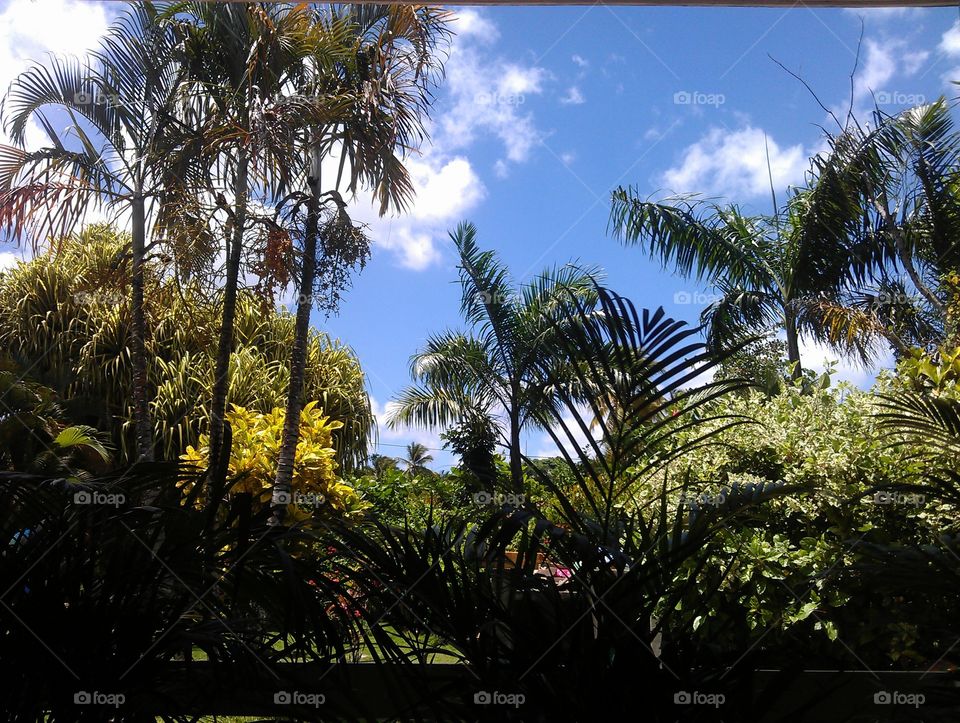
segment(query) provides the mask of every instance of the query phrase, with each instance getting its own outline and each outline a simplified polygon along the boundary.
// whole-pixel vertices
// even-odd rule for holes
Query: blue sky
[[[774,58],[807,80],[825,106],[846,112],[863,18],[864,34],[854,86],[854,106],[864,118],[875,97],[884,111],[956,93],[947,81],[960,77],[960,32],[957,9],[909,9],[873,11],[790,9],[639,8],[598,6],[461,9],[444,82],[437,90],[430,141],[410,164],[419,194],[410,215],[376,220],[365,198],[356,200],[356,216],[369,222],[375,244],[373,260],[356,280],[336,318],[314,317],[314,324],[351,345],[361,358],[378,411],[409,381],[407,361],[429,332],[459,325],[455,261],[446,233],[462,219],[476,223],[482,245],[496,250],[522,281],[546,266],[577,260],[605,268],[609,284],[642,306],[664,306],[671,315],[695,321],[703,304],[673,302],[698,289],[660,269],[637,249],[624,249],[605,234],[610,190],[621,184],[635,185],[643,195],[697,192],[734,201],[759,212],[771,209],[763,140],[766,136],[778,193],[802,179],[807,157],[821,146],[821,127],[833,123],[807,90],[774,62]],[[0,4],[0,81],[5,85],[27,58],[39,58],[47,50],[79,52],[93,44],[116,7],[59,0],[16,0]],[[401,453],[399,446],[414,439],[439,448],[435,432],[381,430],[382,453]],[[841,365],[842,376],[867,385],[874,372]],[[526,443],[530,454],[549,451],[544,436],[533,434]],[[807,344],[806,363],[822,364],[824,352]],[[447,466],[450,456],[436,451],[437,467]]]
[[[370,379],[370,391],[380,407],[408,381],[406,360],[430,331],[459,324],[455,261],[443,232],[462,218],[475,222],[483,245],[496,250],[520,278],[553,264],[576,260],[604,267],[610,285],[642,306],[664,306],[671,315],[695,322],[703,304],[674,304],[677,293],[695,295],[696,287],[670,275],[636,249],[624,249],[606,235],[609,192],[619,184],[634,184],[643,194],[696,192],[728,199],[765,213],[771,207],[763,138],[767,137],[778,193],[801,180],[808,155],[818,148],[829,119],[812,95],[770,57],[802,76],[826,106],[846,110],[863,17],[864,33],[853,103],[865,118],[875,94],[884,111],[954,93],[948,83],[960,61],[955,26],[957,10],[907,10],[858,13],[842,10],[635,8],[584,7],[465,10],[469,31],[459,38],[450,61],[450,76],[433,109],[439,128],[426,155],[435,168],[452,157],[466,159],[474,178],[460,188],[461,205],[452,204],[445,224],[413,223],[409,228],[431,234],[432,262],[408,257],[394,235],[376,251],[337,317],[321,324],[356,348]],[[435,434],[380,431],[383,444],[401,444],[414,437],[436,448]],[[841,363],[840,376],[867,386],[874,373]],[[550,444],[535,433],[527,443],[528,453],[547,452]],[[827,354],[808,343],[805,362],[822,365]],[[492,121],[484,103],[505,104]],[[456,128],[473,140],[456,141]]]

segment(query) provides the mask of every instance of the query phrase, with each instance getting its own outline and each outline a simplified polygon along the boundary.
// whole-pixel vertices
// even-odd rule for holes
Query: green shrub
[[[49,252],[0,274],[0,351],[28,370],[36,381],[56,391],[68,422],[88,425],[109,433],[123,463],[132,448],[131,364],[127,237],[108,226],[96,225],[64,241]],[[151,262],[147,272],[148,382],[159,457],[174,459],[206,431],[220,321],[218,293],[211,294],[196,281],[175,279],[163,259]],[[294,332],[294,317],[247,291],[239,294],[234,349],[230,364],[229,402],[266,414],[284,404]],[[372,416],[360,363],[350,349],[321,333],[313,333],[308,342],[304,397],[318,401],[328,415],[344,424],[333,434],[339,464],[349,468],[359,463],[366,454]]]
[[[650,478],[648,489],[652,495],[666,480],[689,481],[690,489],[683,500],[675,494],[673,504],[693,507],[716,504],[730,485],[781,481],[797,490],[764,506],[763,514],[740,526],[726,528],[722,549],[712,564],[699,571],[701,590],[721,590],[711,610],[704,612],[700,596],[694,591],[678,604],[689,608],[697,632],[716,649],[756,643],[777,664],[784,664],[801,653],[806,661],[821,658],[832,663],[862,665],[861,658],[875,665],[930,662],[931,649],[917,650],[926,618],[922,599],[876,594],[858,569],[860,546],[892,543],[920,546],[955,525],[955,510],[908,488],[894,493],[877,489],[919,481],[924,467],[913,446],[893,445],[877,419],[877,393],[890,389],[894,381],[883,374],[871,393],[843,384],[789,384],[781,394],[770,397],[759,391],[718,401],[718,411],[752,418],[754,422],[724,430],[708,446],[697,449]]]

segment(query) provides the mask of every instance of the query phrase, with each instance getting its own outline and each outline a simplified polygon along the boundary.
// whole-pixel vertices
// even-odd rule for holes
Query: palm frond
[[[764,265],[765,254],[757,252],[767,233],[758,220],[745,217],[734,207],[724,208],[683,197],[672,198],[660,203],[642,200],[633,189],[620,187],[613,192],[611,213],[608,227],[615,237],[627,245],[644,245],[653,257],[682,275],[711,280],[722,275],[731,283],[748,283],[752,285],[768,285],[772,270]]]
[[[540,421],[575,474],[581,492],[602,524],[609,526],[616,502],[646,473],[655,458],[658,464],[689,447],[700,443],[716,432],[706,432],[679,446],[670,441],[714,399],[744,383],[736,381],[708,382],[695,389],[694,380],[707,374],[721,358],[709,353],[704,343],[694,339],[701,331],[666,316],[663,309],[638,311],[631,301],[605,288],[597,286],[595,306],[577,302],[579,323],[568,326],[552,340],[557,347],[543,350],[542,381],[549,388],[555,403],[544,408]],[[578,363],[559,367],[547,360],[567,358]],[[547,475],[540,475],[545,484],[552,485]],[[610,407],[620,411],[609,415]],[[730,419],[732,425],[744,420]]]

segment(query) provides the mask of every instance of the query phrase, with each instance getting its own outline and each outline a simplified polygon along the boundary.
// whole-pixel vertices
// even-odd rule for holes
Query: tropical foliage
[[[430,429],[457,464],[438,470],[434,449],[413,441],[393,457],[373,454],[374,415],[359,360],[349,348],[310,326],[312,311],[334,313],[371,252],[370,230],[349,217],[349,198],[366,191],[380,214],[408,209],[415,190],[408,163],[424,141],[450,30],[448,11],[409,5],[141,3],[122,15],[89,57],[35,63],[13,81],[1,111],[12,145],[0,146],[0,227],[32,242],[33,258],[0,274],[0,715],[11,720],[197,720],[216,699],[255,715],[315,719],[322,680],[323,719],[552,720],[724,720],[820,720],[822,690],[805,700],[791,685],[803,669],[923,672],[909,685],[933,691],[923,719],[955,719],[960,605],[960,316],[960,134],[944,100],[859,124],[852,116],[813,159],[805,180],[765,215],[697,197],[643,198],[635,187],[613,191],[609,231],[717,296],[696,327],[635,303],[605,284],[601,270],[569,263],[521,284],[468,221],[454,229],[464,328],[434,332],[409,360],[412,382],[388,407],[391,427]],[[867,364],[891,349],[898,363],[863,390],[813,371],[799,353],[805,339]],[[376,695],[357,694],[348,678],[374,670]],[[533,433],[548,441],[552,456],[527,456],[523,442]],[[24,147],[31,122],[45,131],[45,148]],[[476,708],[492,690],[512,704]],[[85,224],[90,213],[112,213],[114,224]],[[374,697],[392,704],[391,715],[370,709]],[[292,313],[277,304],[293,290]]]
[[[99,431],[86,425],[68,425],[62,421],[63,413],[54,390],[23,378],[15,364],[8,364],[0,373],[0,406],[4,411],[0,423],[0,467],[17,471],[63,475],[75,479],[86,476],[90,471],[103,471],[112,460],[112,454]]]
[[[463,424],[478,430],[481,437],[492,435],[508,449],[511,489],[523,492],[521,428],[540,424],[542,408],[548,402],[543,386],[541,355],[552,337],[563,333],[563,326],[580,297],[590,298],[594,291],[591,272],[571,266],[545,271],[533,281],[516,289],[508,270],[493,252],[480,250],[475,226],[464,223],[450,236],[460,255],[461,310],[466,321],[475,329],[468,333],[450,330],[430,336],[424,348],[411,358],[411,372],[417,384],[399,394],[388,423],[393,425],[408,424],[433,429]]]
[[[59,405],[66,420],[105,431],[120,454],[129,460],[133,450],[128,281],[123,254],[125,238],[108,226],[92,226],[76,237],[63,240],[60,247],[0,275],[0,344],[24,372],[53,391],[47,395]],[[217,296],[210,296],[197,283],[178,283],[159,258],[149,265],[146,278],[150,360],[148,378],[158,455],[173,460],[207,431],[211,376],[217,331]],[[239,298],[236,325],[237,346],[231,357],[229,401],[266,414],[283,403],[287,377],[285,366],[293,340],[293,319],[289,314],[277,311],[247,292]],[[317,332],[310,337],[305,393],[343,426],[333,433],[339,463],[349,467],[364,457],[371,423],[371,414],[362,371],[351,350]]]
[[[350,486],[342,482],[337,474],[332,434],[343,426],[341,422],[331,420],[311,401],[301,411],[300,430],[291,495],[287,505],[292,519],[299,519],[314,512],[357,513],[363,509],[359,499]],[[230,457],[227,472],[235,480],[230,489],[231,494],[246,494],[251,496],[255,507],[269,505],[279,452],[284,416],[283,410],[277,407],[268,413],[257,413],[235,405],[226,415],[231,437]],[[202,469],[209,458],[209,436],[201,435],[197,449],[189,445],[180,459],[191,466]],[[200,504],[206,502],[202,491],[197,499]]]
[[[889,117],[876,112],[872,129],[852,123],[829,141],[829,152],[813,158],[805,187],[793,189],[783,208],[776,207],[771,217],[744,215],[739,208],[688,198],[654,201],[640,197],[635,190],[620,188],[614,192],[610,226],[615,236],[627,244],[645,246],[652,256],[681,274],[715,286],[719,297],[702,314],[712,344],[718,348],[754,334],[783,329],[795,377],[800,375],[799,336],[803,334],[861,360],[872,360],[888,345],[902,358],[911,347],[936,345],[954,334],[950,309],[956,306],[957,220],[955,185],[960,138],[946,102],[942,100]]]
[[[752,643],[754,634],[766,633],[755,652],[759,656],[771,654],[770,665],[784,665],[792,655],[817,655],[838,665],[862,665],[842,644],[850,645],[859,657],[875,667],[929,665],[942,654],[918,610],[927,602],[899,591],[897,598],[879,596],[856,571],[860,547],[893,543],[925,545],[937,531],[946,531],[954,525],[952,507],[936,504],[919,483],[926,464],[916,458],[916,447],[893,446],[878,419],[881,394],[892,387],[889,379],[880,380],[877,392],[864,392],[845,385],[831,386],[826,376],[815,386],[797,383],[771,399],[759,391],[725,400],[722,405],[726,414],[749,414],[754,422],[719,434],[714,445],[696,451],[650,480],[651,493],[659,489],[667,477],[689,480],[691,496],[676,503],[702,507],[717,504],[731,485],[782,481],[797,491],[769,504],[761,521],[723,531],[724,544],[715,563],[704,570],[701,585],[720,589],[715,609],[706,614],[694,596],[687,601],[702,638],[717,648]],[[723,564],[738,550],[742,559],[726,571]]]
[[[230,661],[244,671],[248,687],[260,680],[264,691],[291,684],[279,663],[347,661],[352,618],[339,604],[339,593],[327,573],[316,535],[300,527],[282,529],[266,526],[266,514],[257,514],[248,495],[233,495],[227,513],[210,521],[206,511],[182,500],[175,483],[187,472],[169,463],[137,466],[78,484],[44,476],[1,473],[0,496],[5,511],[0,526],[5,545],[0,569],[6,604],[17,616],[4,616],[2,669],[8,680],[0,696],[4,717],[22,720],[142,720],[169,708],[172,694],[180,711],[191,706],[176,664],[194,656],[211,661]],[[330,699],[331,709],[346,717],[360,717],[363,703]],[[121,704],[93,700],[78,706],[77,692],[125,696]],[[189,716],[173,711],[168,720],[187,720]],[[38,631],[45,643],[39,645],[33,631]]]

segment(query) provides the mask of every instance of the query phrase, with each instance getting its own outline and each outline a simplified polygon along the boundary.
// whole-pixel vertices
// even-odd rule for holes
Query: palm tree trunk
[[[282,439],[272,497],[273,521],[282,524],[287,506],[291,499],[292,481],[296,449],[299,438],[299,424],[303,401],[307,347],[309,339],[309,321],[312,308],[312,294],[316,272],[316,259],[320,206],[319,179],[319,157],[316,157],[309,181],[311,195],[307,215],[304,239],[302,274],[299,292],[294,339],[290,362],[290,374]]]
[[[788,308],[785,310],[784,319],[784,323],[786,334],[787,350],[788,360],[793,366],[793,371],[791,376],[794,381],[799,380],[802,376],[802,371],[799,347],[799,340],[796,320],[794,312]]]
[[[514,401],[514,409],[510,409],[510,467],[512,491],[521,495],[524,489],[523,480],[521,448],[519,411],[516,407],[516,401]],[[513,399],[516,400],[516,394]]]
[[[889,202],[885,192],[881,192],[881,200],[874,203],[882,219],[884,227],[891,235],[894,241],[897,254],[902,263],[911,281],[918,290],[937,311],[941,316],[946,316],[946,308],[944,304],[923,281],[914,264],[912,254],[904,239],[903,232],[889,208]]]
[[[911,253],[904,241],[902,232],[899,229],[894,232],[895,243],[898,254],[911,281],[914,285],[939,314],[943,317],[946,317],[947,309],[943,302],[937,296],[925,283],[915,267]]]
[[[139,190],[134,195],[132,201],[132,250],[131,273],[131,351],[134,416],[138,460],[152,461],[154,454],[152,425],[147,396],[146,327],[144,300],[145,218],[145,201]]]
[[[235,180],[235,206],[232,237],[228,240],[228,251],[226,260],[227,270],[223,301],[223,309],[216,361],[210,413],[210,441],[209,466],[214,472],[213,480],[216,485],[221,482],[227,468],[221,459],[224,430],[224,420],[229,384],[229,366],[233,345],[240,266],[247,206],[248,156],[245,147],[239,150],[237,176]]]

